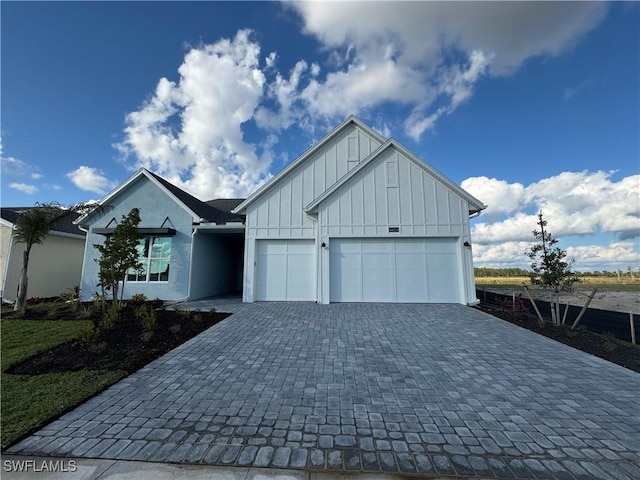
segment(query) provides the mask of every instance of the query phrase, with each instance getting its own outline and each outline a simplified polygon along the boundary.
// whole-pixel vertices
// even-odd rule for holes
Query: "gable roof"
[[[295,160],[259,188],[253,193],[232,212],[235,213],[242,213],[250,205],[281,181],[287,174],[296,168],[321,149],[347,128],[353,124],[381,143],[385,142],[386,138],[365,123],[354,115],[350,115],[344,121],[334,128],[312,146],[304,152]]]
[[[86,236],[86,233],[77,226],[72,218],[68,218],[54,224],[50,232],[53,233],[60,233],[81,236]],[[13,226],[17,222],[18,218],[22,212],[37,207],[2,207],[0,210],[0,215],[3,220]]]
[[[456,184],[435,168],[410,151],[392,137],[358,164],[324,192],[305,207],[305,212],[310,213],[315,211],[320,204],[328,198],[336,191],[373,161],[390,148],[394,148],[423,170],[468,202],[469,206],[469,214],[478,213],[487,207],[484,204]]]
[[[195,221],[201,221],[219,224],[223,224],[229,222],[243,222],[244,218],[238,215],[233,214],[229,211],[243,201],[243,199],[219,199],[208,202],[204,202],[176,186],[160,176],[144,168],[140,168],[134,174],[104,197],[97,203],[100,205],[108,205],[109,201],[127,188],[138,179],[143,176],[147,178],[155,184],[192,216]],[[74,223],[82,225],[86,223],[91,214],[90,213],[77,219]]]

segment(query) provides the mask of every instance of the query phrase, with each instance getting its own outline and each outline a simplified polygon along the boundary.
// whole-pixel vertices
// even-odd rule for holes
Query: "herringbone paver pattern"
[[[260,303],[233,306],[237,313],[114,386],[13,447],[11,453],[340,471],[395,472],[509,478],[601,479],[640,479],[640,375],[560,344],[461,305],[435,305]]]

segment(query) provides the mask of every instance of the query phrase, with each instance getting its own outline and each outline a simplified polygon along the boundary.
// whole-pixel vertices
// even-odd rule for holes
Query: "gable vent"
[[[386,161],[386,187],[398,187],[398,161]]]
[[[347,152],[347,156],[348,160],[353,161],[357,161],[358,159],[358,138],[356,137],[348,137]]]

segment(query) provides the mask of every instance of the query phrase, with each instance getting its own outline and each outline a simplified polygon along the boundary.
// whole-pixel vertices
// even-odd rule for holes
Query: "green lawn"
[[[5,373],[11,366],[39,352],[47,350],[67,341],[79,337],[82,330],[92,323],[88,321],[52,321],[2,320],[0,324],[1,380],[1,436],[3,449],[12,444],[19,438],[43,426],[50,421],[126,375],[125,371],[99,371],[89,370],[28,376],[24,375],[12,375]]]

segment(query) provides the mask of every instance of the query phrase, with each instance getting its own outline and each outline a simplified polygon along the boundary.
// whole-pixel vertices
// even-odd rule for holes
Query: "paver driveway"
[[[640,375],[461,305],[433,305],[260,303],[240,306],[236,314],[129,377],[12,448],[10,453],[336,470],[380,471],[521,478],[640,478]]]

